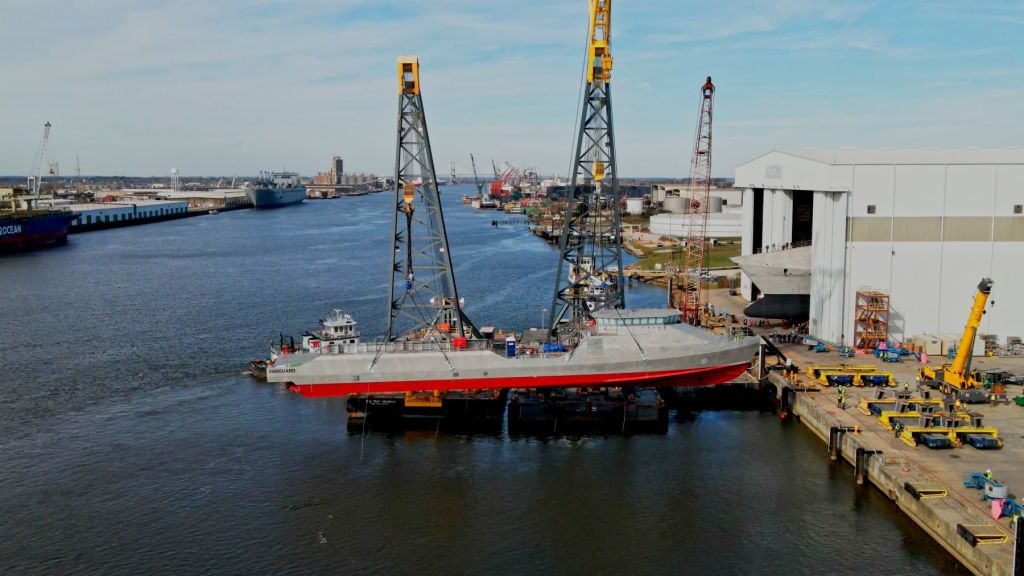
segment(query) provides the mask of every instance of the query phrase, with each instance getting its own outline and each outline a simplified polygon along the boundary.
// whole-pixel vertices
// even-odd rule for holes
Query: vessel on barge
[[[679,387],[712,385],[736,379],[748,366],[758,347],[756,339],[733,340],[681,322],[681,313],[674,309],[599,310],[583,331],[578,342],[570,346],[554,343],[524,349],[513,335],[502,341],[478,339],[375,341],[315,349],[311,347],[278,358],[266,372],[269,382],[286,382],[291,390],[309,397],[345,396],[356,393],[375,393],[426,390],[563,387],[570,386],[618,386]]]

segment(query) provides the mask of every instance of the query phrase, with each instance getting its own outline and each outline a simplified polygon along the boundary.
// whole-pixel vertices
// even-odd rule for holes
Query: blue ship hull
[[[33,214],[8,214],[0,215],[0,253],[18,252],[54,246],[62,245],[67,242],[68,226],[79,215],[71,212],[57,212],[53,213],[41,212]]]

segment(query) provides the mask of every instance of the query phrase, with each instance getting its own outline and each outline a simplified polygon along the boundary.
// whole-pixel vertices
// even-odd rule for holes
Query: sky
[[[51,154],[65,176],[74,173],[77,154],[83,175],[166,176],[174,166],[185,176],[227,176],[286,168],[307,175],[327,169],[331,155],[343,155],[347,172],[393,172],[397,110],[396,56],[406,54],[419,56],[424,103],[437,172],[447,174],[450,161],[466,174],[471,151],[488,170],[491,159],[562,175],[569,172],[587,29],[587,0],[409,0],[212,0],[202,1],[92,0],[0,0],[4,39],[0,60],[0,175],[29,174],[47,120],[52,123]],[[1024,2],[955,1],[823,2],[808,0],[694,2],[681,0],[616,0],[612,18],[612,98],[620,176],[686,177],[689,171],[700,86],[709,74],[717,86],[713,134],[713,175],[731,178],[735,167],[772,149],[859,147],[1010,147],[1024,145]]]

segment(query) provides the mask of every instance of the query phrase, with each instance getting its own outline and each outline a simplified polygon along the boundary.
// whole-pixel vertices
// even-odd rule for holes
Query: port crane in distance
[[[946,394],[982,387],[984,379],[979,371],[971,371],[971,360],[977,333],[991,293],[993,282],[990,278],[983,278],[978,285],[970,312],[961,338],[958,345],[956,355],[952,363],[947,363],[938,368],[924,367],[919,370],[919,380],[926,382],[933,382],[937,383],[942,392]]]

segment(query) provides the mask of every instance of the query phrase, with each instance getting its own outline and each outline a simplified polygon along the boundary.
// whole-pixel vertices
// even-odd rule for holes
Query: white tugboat
[[[357,323],[351,315],[339,309],[334,309],[327,318],[321,321],[321,330],[307,333],[303,336],[301,351],[306,352],[337,353],[343,352],[348,345],[355,345],[359,343],[360,334],[357,327]]]
[[[295,354],[337,354],[353,350],[360,343],[360,334],[358,324],[352,316],[340,309],[334,309],[322,320],[320,329],[308,332],[302,336],[301,344],[295,345],[294,339],[290,339],[290,343],[286,344],[283,334],[278,344],[271,346],[270,358],[252,360],[249,365],[249,374],[261,380],[267,380],[267,368],[272,367],[283,357],[288,357]]]

